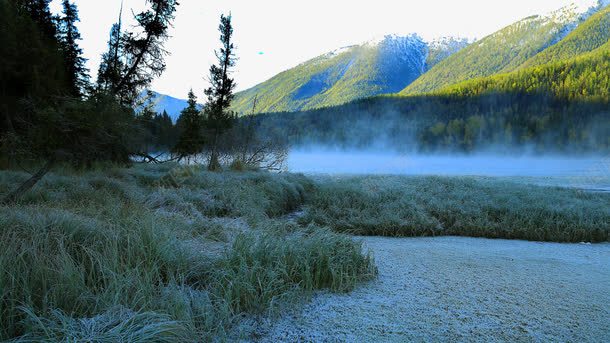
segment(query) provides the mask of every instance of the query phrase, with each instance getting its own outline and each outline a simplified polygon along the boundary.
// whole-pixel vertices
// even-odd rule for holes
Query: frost
[[[263,342],[292,341],[314,342],[457,341],[488,341],[493,342],[516,341],[607,341],[607,305],[610,300],[610,244],[564,244],[451,237],[429,238],[390,238],[370,237],[361,239],[374,255],[379,271],[379,278],[347,294],[318,293],[303,310],[287,313],[264,333]]]

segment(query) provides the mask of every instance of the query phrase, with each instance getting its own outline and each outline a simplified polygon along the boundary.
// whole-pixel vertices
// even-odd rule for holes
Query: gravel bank
[[[565,244],[452,237],[428,238],[390,238],[368,237],[361,238],[374,255],[379,271],[379,278],[360,287],[348,294],[319,293],[299,311],[283,315],[260,341],[320,342],[485,341],[545,341],[610,342],[610,244]]]

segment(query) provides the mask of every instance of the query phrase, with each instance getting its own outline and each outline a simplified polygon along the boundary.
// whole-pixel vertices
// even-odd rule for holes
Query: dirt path
[[[361,286],[349,294],[319,293],[300,311],[283,315],[261,341],[267,342],[335,342],[472,341],[541,341],[610,342],[610,244],[563,244],[450,237],[437,238],[361,238],[374,254],[379,271],[379,278]]]

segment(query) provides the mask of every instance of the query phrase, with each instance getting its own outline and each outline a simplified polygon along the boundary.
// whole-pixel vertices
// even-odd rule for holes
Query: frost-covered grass
[[[18,204],[0,207],[0,339],[37,342],[74,341],[110,342],[199,341],[234,338],[242,315],[270,310],[300,292],[324,288],[339,292],[352,289],[358,281],[375,275],[374,263],[358,243],[341,233],[399,236],[434,235],[460,235],[554,241],[609,241],[610,194],[520,184],[488,178],[404,177],[319,177],[313,180],[301,175],[248,172],[207,173],[200,168],[169,164],[158,166],[141,165],[133,168],[103,167],[86,172],[57,168],[24,196]],[[25,172],[4,171],[0,173],[0,197],[29,177]],[[283,217],[304,205],[305,211],[298,224]]]
[[[311,181],[300,175],[274,175],[267,173],[208,173],[196,168],[162,165],[130,168],[106,168],[88,172],[79,172],[67,169],[49,174],[16,205],[0,207],[0,340],[13,339],[36,342],[75,341],[108,342],[171,342],[206,341],[228,335],[242,313],[258,313],[296,292],[325,288],[337,291],[352,289],[356,282],[374,275],[373,263],[360,246],[345,236],[315,226],[299,227],[280,218],[300,206],[313,188]],[[0,171],[0,197],[28,177],[25,173]]]
[[[610,226],[610,194],[551,187],[543,187],[509,182],[491,178],[459,177],[364,176],[360,177],[319,177],[317,190],[309,199],[306,214],[300,221],[331,227],[335,231],[361,235],[400,236],[429,236],[452,235],[564,242],[600,242],[609,240]]]

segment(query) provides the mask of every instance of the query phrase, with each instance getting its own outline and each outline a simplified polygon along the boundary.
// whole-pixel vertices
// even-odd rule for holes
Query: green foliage
[[[51,0],[9,0],[14,3],[21,15],[26,15],[35,22],[39,30],[47,40],[54,41],[58,32],[57,27],[55,22],[57,18],[51,13],[49,6]]]
[[[221,170],[218,148],[220,135],[233,125],[235,115],[230,109],[231,104],[234,97],[233,91],[236,85],[234,81],[230,76],[232,69],[236,63],[236,58],[234,52],[234,46],[232,42],[233,30],[231,21],[233,17],[221,15],[219,28],[221,45],[221,49],[215,52],[219,63],[210,67],[210,78],[211,86],[204,91],[208,101],[204,107],[205,119],[205,124],[212,131],[211,148],[211,153],[208,168],[210,170],[217,171]]]
[[[505,28],[470,45],[438,64],[403,90],[401,94],[410,95],[431,92],[456,83],[478,77],[482,77],[514,70],[526,61],[560,39],[571,22],[553,16],[549,17],[534,16],[522,20]]]
[[[410,177],[390,176],[364,177],[326,178],[318,181],[318,190],[310,199],[306,208],[306,216],[301,219],[305,223],[312,222],[329,227],[337,231],[360,235],[405,236],[429,236],[452,235],[494,238],[501,238],[564,242],[610,242],[610,195],[603,193],[590,193],[572,189],[540,187],[484,178]]]
[[[437,94],[447,94],[464,97],[476,96],[481,94],[498,92],[515,93],[538,93],[551,94],[558,98],[570,100],[599,101],[607,103],[610,101],[610,50],[601,49],[570,60],[551,63],[519,70],[512,73],[493,76],[486,78],[470,80],[441,90]]]
[[[162,114],[156,113],[152,110],[152,106],[146,106],[141,112],[136,115],[136,123],[142,134],[138,138],[137,144],[139,147],[137,151],[142,153],[163,152],[171,151],[177,143],[179,134],[178,125],[174,125],[169,115],[164,111]]]
[[[610,115],[607,102],[593,96],[586,100],[558,98],[543,92],[528,93],[518,92],[489,92],[467,96],[460,94],[443,94],[414,97],[380,97],[367,99],[339,106],[298,113],[282,113],[258,115],[256,125],[259,134],[280,139],[293,146],[325,146],[352,149],[369,149],[372,145],[399,151],[446,152],[467,152],[492,148],[496,151],[520,151],[576,153],[588,152],[605,153],[610,151]],[[608,91],[593,87],[598,94]]]
[[[122,31],[121,19],[112,27],[110,39],[108,45],[109,49],[103,56],[98,75],[98,91],[114,96],[123,105],[134,105],[142,90],[150,84],[154,78],[160,76],[166,68],[164,59],[168,52],[162,47],[169,37],[168,30],[174,17],[178,2],[174,0],[157,0],[146,2],[147,8],[139,13],[133,15],[137,25],[130,31]]]
[[[306,190],[311,191],[311,182],[301,176],[258,173],[221,174],[204,172],[200,169],[169,164],[160,166],[143,165],[132,169],[104,166],[103,171],[78,172],[61,168],[44,179],[16,206],[0,206],[0,327],[0,340],[16,338],[38,342],[85,340],[96,341],[207,341],[228,336],[242,314],[263,311],[296,292],[324,288],[339,291],[350,290],[358,280],[374,275],[371,258],[363,254],[361,246],[347,237],[314,227],[303,229],[283,221],[269,220],[269,216],[279,216],[303,203]],[[6,193],[13,184],[27,177],[25,173],[1,172],[0,177],[0,194]],[[229,217],[244,217],[250,220],[251,228],[241,220]]]
[[[100,65],[98,70],[97,85],[97,91],[100,91],[109,93],[118,88],[121,78],[121,72],[125,67],[125,62],[120,58],[121,44],[121,32],[122,24],[119,19],[119,22],[112,25],[112,26],[108,43],[108,50],[101,57]]]
[[[63,8],[63,15],[60,19],[59,24],[59,41],[64,58],[66,67],[66,74],[70,88],[70,94],[75,97],[80,97],[84,95],[90,87],[89,80],[88,70],[85,65],[86,59],[81,56],[83,52],[78,43],[81,37],[76,24],[79,20],[77,6],[68,0],[63,0],[62,4]]]
[[[156,141],[156,146],[159,151],[170,151],[176,144],[178,135],[176,127],[173,123],[171,118],[165,110],[162,114],[157,113],[153,120],[153,136]]]
[[[610,6],[600,10],[584,22],[579,25],[567,36],[558,43],[544,50],[524,63],[520,68],[524,68],[560,62],[572,59],[578,56],[595,50],[607,43],[610,39]]]
[[[255,98],[257,98],[257,112],[274,112],[307,110],[337,105],[380,94],[397,92],[421,75],[427,67],[449,56],[462,47],[464,43],[449,42],[428,47],[417,35],[405,37],[387,37],[377,44],[368,43],[348,47],[316,57],[289,70],[285,71],[254,87],[237,94],[233,109],[240,114],[250,113]],[[427,65],[425,59],[428,52],[430,53]],[[406,58],[401,54],[408,54],[410,58]]]
[[[78,15],[77,7],[68,0],[63,1],[64,15],[56,18],[51,15],[48,0],[31,0],[15,1],[1,0],[0,7],[3,23],[0,32],[0,44],[4,47],[0,60],[0,113],[3,119],[0,129],[3,167],[10,167],[11,163],[29,159],[50,161],[67,160],[83,167],[101,160],[128,164],[131,155],[150,143],[152,134],[156,131],[155,116],[149,112],[137,121],[131,108],[136,93],[164,70],[163,58],[166,53],[162,48],[177,3],[173,0],[149,1],[150,9],[135,16],[141,31],[121,33],[120,25],[114,25],[109,52],[104,56],[100,76],[100,87],[85,99],[83,95],[88,89],[88,76],[78,43],[80,35],[76,26]],[[156,122],[168,124],[161,116]],[[167,126],[157,131],[168,133]]]
[[[201,112],[198,107],[196,97],[191,89],[188,95],[188,107],[182,111],[176,125],[180,134],[177,144],[172,148],[172,152],[180,156],[188,156],[195,155],[202,152],[205,141],[203,134],[203,130],[204,120]]]
[[[95,161],[111,161],[119,163],[129,163],[130,154],[136,150],[136,144],[140,134],[132,109],[121,106],[112,99],[103,95],[99,95],[82,101],[78,99],[66,100],[52,107],[41,107],[34,110],[39,121],[39,125],[33,125],[29,130],[25,139],[33,146],[37,156],[43,159],[60,151],[64,158],[77,165],[88,166]]]
[[[6,129],[5,115],[10,115],[15,126],[16,113],[20,108],[19,102],[24,99],[35,98],[47,102],[53,97],[59,95],[66,87],[66,82],[62,57],[58,50],[57,42],[53,38],[49,38],[43,31],[39,29],[40,24],[33,20],[27,11],[21,10],[11,0],[1,0],[0,5],[0,13],[3,22],[0,28],[0,43],[2,47],[2,54],[0,54],[0,85],[1,109],[3,113],[2,129]]]

